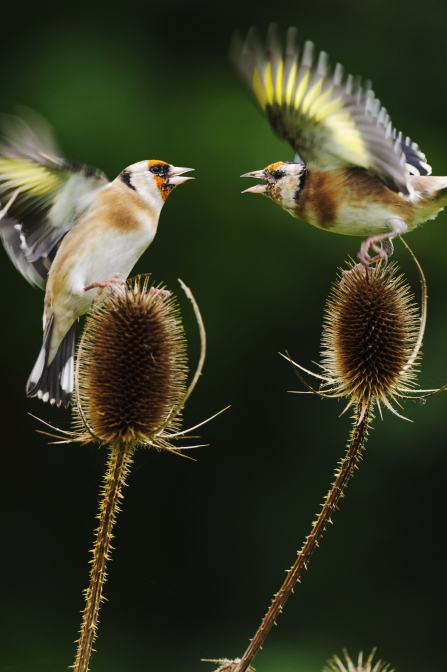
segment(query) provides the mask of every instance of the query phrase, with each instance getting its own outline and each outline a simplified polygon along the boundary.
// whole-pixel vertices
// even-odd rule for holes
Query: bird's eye
[[[281,179],[284,175],[285,174],[284,171],[280,170],[277,170],[272,172],[272,177],[273,175],[274,179]]]
[[[164,177],[168,174],[170,167],[169,165],[165,164],[153,164],[149,169],[149,171],[153,173],[155,175]]]

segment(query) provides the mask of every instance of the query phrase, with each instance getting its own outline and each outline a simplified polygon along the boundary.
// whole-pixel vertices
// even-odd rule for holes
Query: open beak
[[[245,190],[240,193],[256,193],[265,194],[267,189],[268,184],[257,184]],[[248,177],[260,179],[265,181],[267,179],[265,170],[260,170],[258,171],[254,171],[241,175],[241,177]]]
[[[168,178],[166,183],[169,185],[176,186],[190,180],[196,179],[193,177],[181,177],[184,173],[189,172],[195,170],[191,168],[179,167],[172,166],[169,172]]]

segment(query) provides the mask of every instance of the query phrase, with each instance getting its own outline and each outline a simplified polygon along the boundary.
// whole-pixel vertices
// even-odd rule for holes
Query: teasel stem
[[[99,609],[102,599],[102,589],[107,577],[106,570],[107,561],[110,559],[112,532],[119,509],[119,501],[123,498],[122,491],[132,462],[134,449],[131,443],[117,439],[111,447],[102,487],[102,498],[97,516],[99,523],[96,531],[91,566],[89,587],[85,592],[86,606],[84,610],[76,658],[73,668],[75,672],[88,672],[93,643],[96,639]]]
[[[331,488],[326,496],[320,512],[293,565],[288,572],[285,580],[273,600],[256,633],[238,664],[233,668],[233,672],[245,672],[263,644],[268,634],[281,612],[283,607],[305,569],[313,552],[331,519],[346,486],[358,464],[367,438],[368,429],[372,416],[372,401],[370,397],[366,402],[357,404],[355,422],[346,454],[340,463],[336,473],[336,478]]]

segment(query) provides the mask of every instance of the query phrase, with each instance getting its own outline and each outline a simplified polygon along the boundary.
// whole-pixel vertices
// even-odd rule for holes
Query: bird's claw
[[[384,250],[375,244],[374,239],[370,238],[365,241],[361,244],[360,250],[357,256],[360,262],[363,266],[367,266],[378,261],[382,259],[387,263],[388,256]],[[371,248],[377,253],[376,256],[372,257],[368,254],[368,250]]]
[[[171,292],[169,290],[156,288],[155,287],[151,287],[148,293],[157,296],[161,295],[166,298],[168,298],[171,296]]]
[[[347,288],[347,283],[346,281],[348,277],[362,272],[365,273],[374,273],[376,269],[369,267],[369,268],[362,263],[354,265],[351,269],[342,271],[341,279],[339,286],[343,289]]]
[[[393,246],[390,234],[382,234],[382,235],[371,237],[362,242],[359,252],[357,256],[363,266],[368,266],[380,260],[384,260],[386,266],[389,257],[393,252]],[[376,256],[372,257],[368,254],[369,249],[373,250],[377,253]],[[381,246],[377,245],[381,242]]]
[[[115,273],[111,278],[98,281],[84,287],[84,292],[86,292],[97,287],[99,290],[95,295],[93,299],[92,303],[94,303],[98,300],[101,295],[103,290],[113,284],[126,285],[126,280],[122,273]]]
[[[371,237],[362,242],[359,252],[357,256],[360,262],[351,269],[342,273],[342,277],[340,283],[340,287],[344,288],[346,285],[346,277],[351,274],[357,273],[362,269],[369,269],[369,272],[374,272],[375,268],[371,268],[371,264],[383,260],[386,267],[388,261],[388,257],[392,255],[394,249],[392,241],[392,237],[396,235],[394,231],[391,233],[387,233]],[[373,258],[368,253],[371,248],[377,254]]]

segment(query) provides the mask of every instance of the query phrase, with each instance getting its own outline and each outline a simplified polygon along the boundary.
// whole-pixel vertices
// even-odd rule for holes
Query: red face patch
[[[160,168],[169,167],[170,164],[160,160],[150,160],[146,163],[148,164],[148,168],[153,174],[153,178],[156,184],[162,198],[165,202],[174,185],[167,184],[166,176],[168,171],[164,170],[160,170],[160,175],[150,169],[158,165]]]

